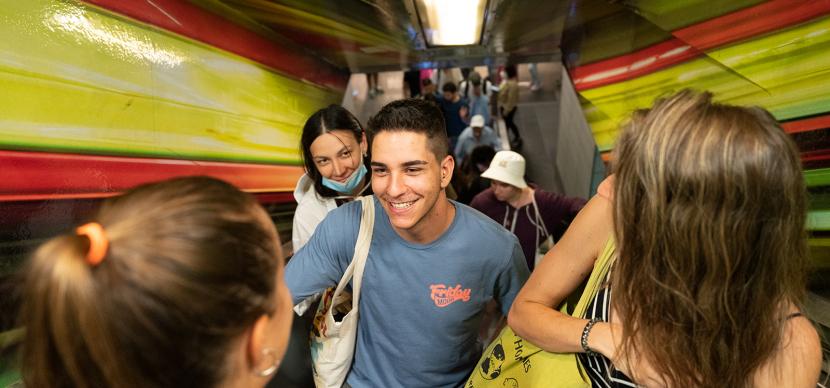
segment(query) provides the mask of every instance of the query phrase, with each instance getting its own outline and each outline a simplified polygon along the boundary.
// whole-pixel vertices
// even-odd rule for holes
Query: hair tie
[[[86,262],[93,266],[96,266],[102,262],[107,252],[108,246],[108,241],[103,228],[99,223],[91,222],[77,228],[76,233],[80,236],[85,236],[89,239],[90,243],[89,249],[86,255]]]

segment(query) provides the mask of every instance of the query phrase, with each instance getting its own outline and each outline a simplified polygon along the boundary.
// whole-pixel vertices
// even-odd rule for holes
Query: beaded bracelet
[[[598,318],[594,317],[587,322],[583,330],[580,343],[582,348],[587,355],[595,357],[601,355],[589,348],[588,343],[588,337],[591,330],[596,323],[602,321]]]

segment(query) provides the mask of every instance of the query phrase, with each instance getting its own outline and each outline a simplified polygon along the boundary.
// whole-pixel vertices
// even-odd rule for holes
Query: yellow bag
[[[575,353],[552,353],[543,350],[520,337],[509,326],[504,328],[497,338],[490,344],[465,385],[468,388],[493,387],[503,388],[534,387],[573,388],[590,388],[591,384]],[[611,266],[615,252],[613,238],[609,238],[593,269],[586,286],[573,312],[573,317],[582,317],[590,303],[596,295]],[[565,312],[564,306],[561,311]]]

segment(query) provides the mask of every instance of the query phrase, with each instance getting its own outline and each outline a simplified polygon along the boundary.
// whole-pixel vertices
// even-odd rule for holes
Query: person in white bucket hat
[[[576,215],[586,203],[585,199],[565,196],[545,191],[532,184],[528,185],[524,178],[526,162],[523,156],[513,151],[501,151],[496,154],[489,167],[481,176],[491,180],[491,187],[477,195],[471,202],[472,207],[498,222],[517,236],[524,252],[529,267],[532,271],[537,261],[537,256],[542,256],[538,249],[547,239],[558,240]]]

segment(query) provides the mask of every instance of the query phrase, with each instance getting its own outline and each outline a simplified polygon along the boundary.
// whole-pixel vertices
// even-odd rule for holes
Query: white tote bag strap
[[[374,197],[370,195],[358,198],[361,202],[362,211],[360,227],[355,245],[354,255],[351,262],[344,273],[334,293],[335,297],[342,292],[353,278],[352,297],[352,310],[356,312],[358,304],[364,268],[365,264],[371,244],[375,216],[374,215]]]
[[[361,196],[362,208],[362,215],[360,228],[355,246],[355,250],[352,262],[355,263],[353,285],[353,310],[357,310],[361,288],[363,275],[365,266],[372,240],[375,216],[374,196]]]

